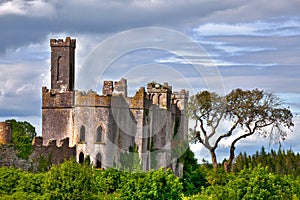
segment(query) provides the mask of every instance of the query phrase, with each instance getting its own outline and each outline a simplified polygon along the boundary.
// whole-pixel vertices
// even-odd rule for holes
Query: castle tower
[[[51,53],[51,88],[50,90],[45,87],[42,87],[42,124],[43,144],[47,145],[50,141],[55,140],[58,142],[63,139],[70,138],[70,146],[74,146],[76,139],[73,133],[74,109],[74,92],[75,54],[76,40],[66,36],[66,40],[60,39],[50,39]]]
[[[74,56],[76,45],[76,40],[74,39],[69,39],[71,38],[67,36],[65,40],[61,39],[52,39],[50,40],[51,52],[51,89],[59,90],[61,91],[65,91],[69,90],[70,91],[74,90],[74,85],[75,63],[75,56]]]
[[[169,83],[165,83],[162,85],[158,83],[148,83],[147,86],[147,91],[149,95],[150,99],[154,105],[158,105],[160,107],[158,108],[168,109],[166,110],[170,109],[171,99],[172,87],[167,84]]]

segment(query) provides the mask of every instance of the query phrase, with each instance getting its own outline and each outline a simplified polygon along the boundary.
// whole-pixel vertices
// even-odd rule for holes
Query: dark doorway
[[[79,163],[83,164],[84,162],[84,154],[81,152],[80,151],[79,158]]]
[[[100,153],[99,152],[96,156],[96,168],[102,168],[102,164],[101,161],[102,157]]]

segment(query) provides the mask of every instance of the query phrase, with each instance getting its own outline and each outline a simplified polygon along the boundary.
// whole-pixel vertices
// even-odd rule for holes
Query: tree
[[[44,194],[43,199],[92,199],[92,197],[96,192],[96,187],[94,181],[94,174],[91,166],[87,165],[82,165],[78,163],[74,160],[69,160],[60,165],[54,166],[45,174],[43,183],[42,184],[42,190]]]
[[[195,124],[194,129],[191,129],[191,138],[194,143],[198,142],[202,144],[205,148],[209,150],[214,168],[217,168],[217,158],[215,152],[221,139],[230,135],[230,133],[226,133],[222,135],[216,140],[214,144],[211,144],[211,140],[213,136],[217,134],[217,129],[222,119],[224,119],[228,116],[224,107],[225,105],[222,97],[215,93],[211,93],[207,91],[203,91],[191,97],[187,106],[187,114],[190,119],[195,120]]]
[[[183,160],[184,164],[183,171],[183,175],[180,180],[183,186],[182,190],[185,195],[197,194],[200,190],[202,186],[206,186],[207,185],[207,181],[205,177],[206,176],[205,172],[204,167],[199,164],[198,163],[193,152],[188,147],[187,149],[184,153],[180,158]]]
[[[12,125],[12,142],[15,146],[18,151],[18,156],[22,158],[27,160],[30,155],[31,154],[33,149],[32,146],[32,141],[35,136],[36,136],[35,127],[33,127],[30,123],[26,121],[22,122],[21,121],[17,121],[15,119],[5,120]]]
[[[188,115],[190,119],[195,120],[195,125],[190,134],[193,142],[199,142],[206,148],[209,150],[214,168],[218,166],[215,152],[221,140],[230,137],[233,139],[230,145],[230,153],[228,161],[224,165],[226,171],[232,168],[231,167],[235,157],[234,153],[237,142],[244,138],[257,134],[268,137],[273,141],[278,141],[286,138],[287,135],[286,128],[291,129],[294,125],[292,121],[293,116],[290,110],[286,108],[282,108],[282,101],[273,94],[256,89],[252,90],[247,90],[237,89],[224,96],[211,92],[203,91],[191,97],[187,107]],[[226,122],[228,128],[225,130],[220,130],[220,123]],[[238,130],[238,134],[233,133]]]
[[[269,172],[268,167],[263,167],[259,165],[253,168],[246,168],[235,174],[231,173],[216,173],[215,176],[225,176],[227,182],[216,183],[212,184],[201,191],[201,199],[222,199],[220,200],[244,199],[298,199],[299,189],[299,183],[290,176],[284,176],[277,174]]]

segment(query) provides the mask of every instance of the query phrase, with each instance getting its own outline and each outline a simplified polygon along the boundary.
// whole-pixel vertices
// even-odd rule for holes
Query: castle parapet
[[[71,39],[70,37],[66,37],[66,39],[65,40],[61,39],[50,39],[50,46],[53,47],[69,47],[76,48],[76,39]]]
[[[147,91],[149,95],[149,99],[153,102],[152,103],[159,106],[159,108],[168,109],[168,111],[171,107],[171,99],[172,87],[167,84],[169,83],[165,82],[164,84],[161,84],[154,82],[147,84]]]
[[[76,91],[75,96],[75,106],[84,107],[88,106],[99,107],[109,107],[111,104],[111,95],[106,96],[108,95],[102,96],[98,95],[95,91],[89,90],[88,92],[80,91]]]
[[[127,80],[123,78],[122,78],[118,81],[114,81],[116,82],[110,81],[104,81],[102,91],[102,93],[104,96],[116,94],[122,94],[126,99],[127,95]]]
[[[181,89],[180,92],[175,91],[175,92],[172,93],[172,99],[188,99],[189,95],[189,92],[187,90],[183,89]]]
[[[172,95],[172,103],[181,110],[185,110],[185,106],[188,100],[189,95],[189,91],[183,89],[181,90],[179,91],[181,92],[173,92]]]
[[[172,92],[172,86],[169,86],[167,82],[163,83],[165,84],[161,84],[154,82],[149,83],[147,85],[147,89],[148,93],[168,93]]]
[[[43,146],[43,138],[41,136],[37,136],[33,138],[32,145],[35,146]]]

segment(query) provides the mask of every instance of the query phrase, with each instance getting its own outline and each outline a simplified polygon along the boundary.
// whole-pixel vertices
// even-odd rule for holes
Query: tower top
[[[76,47],[76,39],[71,39],[70,37],[66,37],[66,39],[65,40],[61,39],[50,39],[50,46],[53,47],[70,47],[75,49]]]
[[[65,40],[61,39],[50,39],[51,53],[51,89],[59,90],[61,92],[74,90],[75,74],[75,56],[76,40],[66,36]]]

